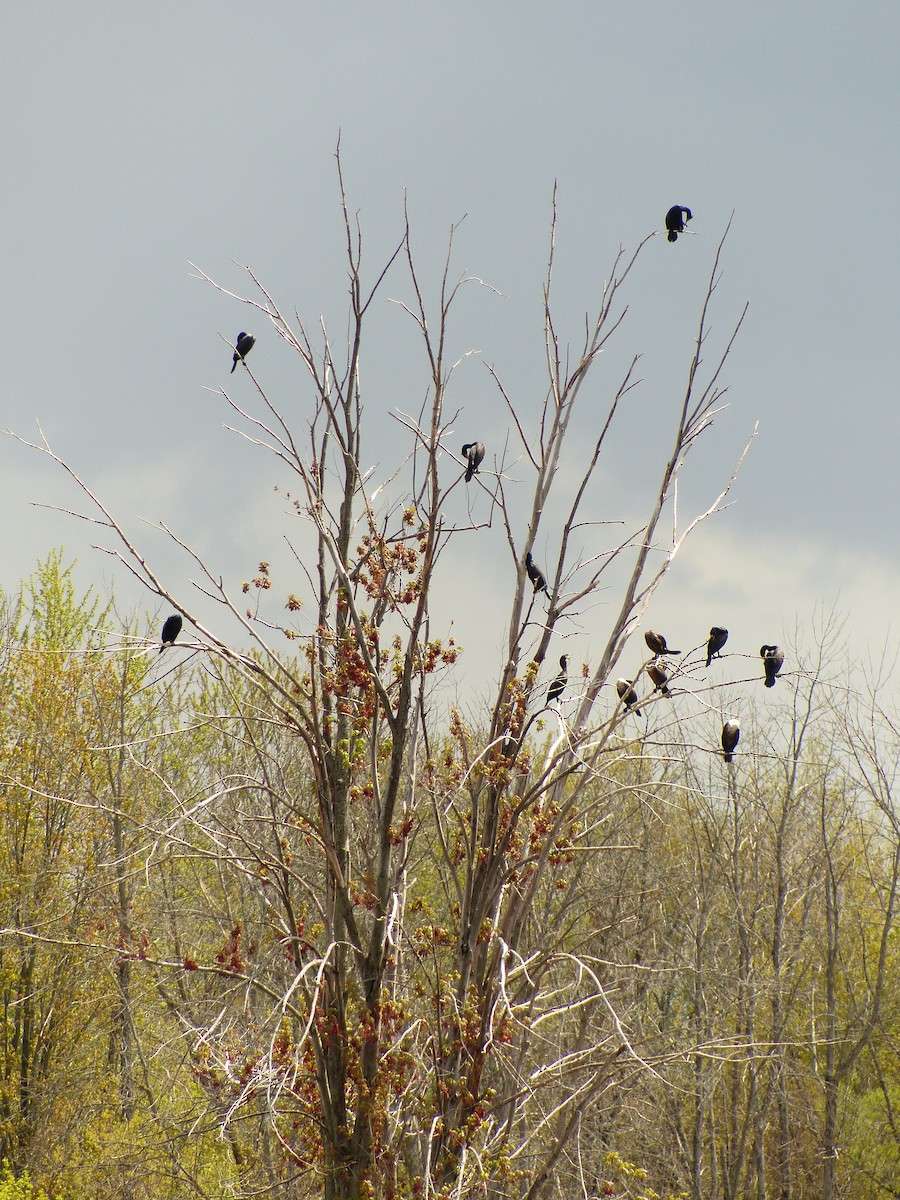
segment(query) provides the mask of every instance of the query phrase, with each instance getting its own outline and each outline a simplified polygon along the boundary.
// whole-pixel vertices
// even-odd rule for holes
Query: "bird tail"
[[[773,675],[765,680],[764,687],[770,688],[775,686],[776,680]]]
[[[233,362],[233,365],[230,373],[234,373],[237,363],[237,358],[235,358]]]
[[[724,755],[724,759],[725,763],[733,763],[733,754],[727,751]]]
[[[475,467],[470,463],[466,471],[465,480],[467,483],[471,481],[475,472]]]
[[[676,242],[678,234],[675,230],[671,230],[668,234],[668,242]]]

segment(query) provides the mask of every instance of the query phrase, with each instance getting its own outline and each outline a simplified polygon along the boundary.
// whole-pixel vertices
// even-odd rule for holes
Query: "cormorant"
[[[485,456],[485,448],[483,444],[479,442],[464,444],[461,453],[468,460],[468,464],[465,476],[465,481],[470,482],[474,474],[478,473],[478,469]]]
[[[682,205],[675,205],[668,210],[665,220],[665,225],[668,232],[668,241],[675,242],[679,233],[684,233],[685,222],[689,222],[692,218],[692,213],[690,209]]]
[[[559,662],[561,670],[559,674],[554,678],[549,686],[547,696],[547,704],[550,704],[559,699],[565,689],[567,682],[567,665],[569,656],[564,654],[560,657]]]
[[[639,699],[631,681],[625,678],[621,678],[616,681],[616,688],[619,698],[623,701],[626,711],[633,709],[636,716],[640,717],[642,715],[641,710],[637,707]]]
[[[668,671],[663,663],[656,659],[650,664],[646,668],[648,675],[655,686],[654,691],[658,691],[667,696],[671,695],[667,685],[669,677]]]
[[[182,628],[182,617],[177,614],[173,614],[166,618],[162,628],[160,654],[165,649],[166,645],[170,645],[174,643]]]
[[[735,720],[729,720],[724,723],[722,731],[721,740],[724,756],[724,761],[730,764],[733,760],[733,752],[739,741],[740,737],[740,724]]]
[[[531,553],[527,552],[525,558],[526,571],[529,579],[533,583],[534,594],[542,591],[549,595],[545,577],[538,567],[534,564]]]
[[[760,656],[762,657],[765,674],[764,686],[770,688],[775,685],[776,679],[784,664],[784,652],[776,645],[763,645],[760,650]]]
[[[236,340],[231,373],[233,373],[239,360],[243,361],[256,342],[254,335],[241,331],[238,335]]]
[[[682,651],[669,649],[664,636],[652,630],[647,630],[644,635],[645,641],[649,649],[656,655],[678,655]]]
[[[706,665],[708,669],[713,657],[720,657],[720,653],[728,638],[728,630],[722,627],[713,626],[710,630],[709,639],[707,645],[707,660]]]

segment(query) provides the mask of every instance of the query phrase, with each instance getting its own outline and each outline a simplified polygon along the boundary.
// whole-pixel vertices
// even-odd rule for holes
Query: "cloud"
[[[723,624],[732,631],[731,645],[741,638],[751,650],[765,642],[798,640],[809,649],[820,639],[830,614],[842,628],[847,649],[852,658],[878,657],[891,638],[896,596],[900,590],[900,569],[894,559],[873,550],[811,538],[801,541],[785,535],[752,535],[729,528],[727,520],[702,526],[686,544],[648,612],[648,620],[671,629],[673,637],[688,637],[699,628],[701,637],[711,624]]]

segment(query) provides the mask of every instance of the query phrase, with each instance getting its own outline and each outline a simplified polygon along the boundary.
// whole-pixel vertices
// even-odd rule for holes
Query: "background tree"
[[[45,1116],[52,1111],[64,1120],[58,1102],[66,1098],[60,1067],[67,1066],[82,1035],[87,1003],[92,992],[90,956],[71,958],[69,944],[78,935],[83,914],[91,905],[95,876],[94,845],[86,809],[93,770],[90,723],[84,716],[90,697],[90,674],[100,666],[97,658],[86,664],[75,650],[87,641],[102,614],[96,597],[77,598],[69,570],[62,569],[59,554],[50,556],[16,597],[4,597],[4,625],[0,767],[2,919],[6,932],[0,952],[0,976],[3,998],[3,1034],[0,1046],[0,1157],[14,1158],[22,1147],[53,1135]]]

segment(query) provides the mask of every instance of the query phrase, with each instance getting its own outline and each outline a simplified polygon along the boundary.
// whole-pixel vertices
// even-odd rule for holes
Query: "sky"
[[[634,521],[646,508],[671,435],[714,252],[733,213],[710,322],[710,354],[723,346],[746,301],[750,310],[725,372],[728,408],[689,460],[680,501],[685,516],[708,505],[759,427],[727,507],[686,545],[646,616],[674,642],[700,643],[712,623],[729,626],[736,650],[814,633],[822,613],[836,612],[849,651],[860,657],[895,643],[894,602],[900,588],[894,459],[900,438],[894,346],[900,301],[900,252],[895,224],[900,175],[898,147],[900,8],[882,3],[723,3],[309,4],[156,1],[153,5],[53,1],[13,7],[5,18],[0,85],[4,186],[0,194],[3,356],[0,426],[32,439],[37,428],[147,549],[169,587],[196,607],[195,568],[151,529],[164,521],[229,580],[248,578],[261,558],[280,562],[294,528],[277,468],[231,432],[219,388],[250,402],[250,381],[227,374],[238,329],[255,331],[254,373],[302,427],[312,399],[296,357],[251,311],[194,276],[193,262],[231,292],[252,294],[247,264],[286,311],[344,335],[346,273],[334,151],[339,137],[348,201],[363,229],[365,269],[373,280],[401,237],[405,202],[426,294],[435,298],[451,226],[459,221],[452,265],[491,284],[462,290],[450,340],[454,352],[474,351],[453,376],[451,403],[461,410],[450,443],[479,439],[498,452],[511,421],[485,366],[494,366],[533,429],[545,389],[541,308],[554,184],[557,188],[556,323],[564,342],[576,347],[620,245],[632,250],[676,202],[692,208],[691,237],[649,242],[628,285],[629,315],[585,397],[577,438],[588,439],[626,360],[639,351],[641,386],[624,410],[597,486],[597,519]],[[0,459],[4,511],[0,587],[12,591],[56,545],[78,560],[78,579],[114,587],[124,608],[159,610],[111,558],[92,548],[103,532],[56,510],[85,507],[63,471],[13,438],[1,438]],[[433,608],[433,633],[452,633],[465,649],[452,685],[461,696],[486,698],[500,663],[514,566],[497,527],[453,545]],[[397,270],[385,281],[364,366],[364,465],[385,476],[408,446],[393,412],[418,410],[427,389],[426,362],[395,299],[410,300],[408,280]],[[559,635],[578,660],[590,662],[605,644],[612,593]],[[539,562],[556,553],[551,512],[535,545]],[[521,531],[530,505],[529,477],[520,466]],[[296,591],[287,562],[277,586]]]

